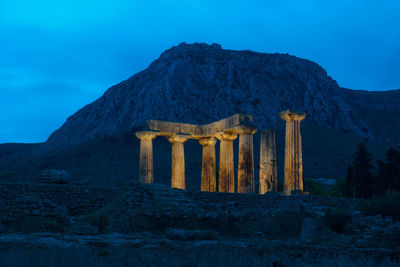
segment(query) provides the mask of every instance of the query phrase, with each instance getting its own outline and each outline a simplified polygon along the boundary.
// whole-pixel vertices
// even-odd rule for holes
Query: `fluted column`
[[[303,191],[303,178],[302,155],[302,149],[300,127],[300,122],[305,118],[306,114],[298,114],[288,111],[284,111],[279,114],[282,119],[286,121],[285,151],[285,162],[284,185],[284,194],[289,195],[294,191]]]
[[[184,142],[188,140],[188,136],[176,134],[168,137],[168,140],[172,143],[171,172],[171,188],[185,189],[185,167],[184,146]]]
[[[147,131],[136,132],[136,136],[140,139],[140,149],[139,172],[139,182],[144,183],[150,184],[154,182],[153,158],[153,148],[152,141],[157,135],[155,132]]]
[[[259,185],[259,194],[263,194],[269,191],[277,191],[277,174],[276,157],[276,153],[275,130],[265,129],[261,131],[260,144],[260,162]]]
[[[203,146],[202,155],[202,161],[201,184],[201,191],[205,191],[214,192],[216,191],[216,167],[215,148],[216,140],[213,136],[199,139],[199,143]]]
[[[237,133],[226,132],[226,133],[222,132],[215,135],[220,141],[220,148],[219,171],[219,192],[235,192],[234,179],[234,159],[233,146],[233,142],[237,137]]]
[[[239,134],[239,143],[238,166],[238,176],[237,193],[247,193],[254,192],[255,188],[254,185],[254,166],[253,143],[253,136],[257,129],[245,127],[241,127],[236,129],[235,128],[235,132]]]

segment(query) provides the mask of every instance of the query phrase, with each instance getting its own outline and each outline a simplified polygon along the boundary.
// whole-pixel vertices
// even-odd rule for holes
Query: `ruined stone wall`
[[[119,189],[112,187],[94,187],[74,186],[45,184],[0,184],[0,215],[4,218],[12,219],[27,216],[34,216],[51,217],[61,212],[60,209],[65,208],[67,215],[76,216],[101,207],[114,196],[119,193]]]
[[[275,193],[269,193],[264,195],[199,192],[180,190],[157,184],[148,185],[133,183],[126,187],[95,187],[36,184],[1,184],[0,189],[0,212],[2,216],[0,226],[0,266],[24,266],[34,264],[48,266],[198,266],[336,266],[399,266],[398,232],[394,231],[400,224],[392,224],[391,220],[361,215],[355,208],[358,201],[345,198],[331,198],[307,196],[285,196]],[[326,210],[331,207],[344,210],[349,208],[352,219],[352,231],[337,235],[322,225],[318,227]],[[64,207],[70,220],[52,232],[50,228],[33,228],[31,232],[12,227],[12,222],[25,221],[29,224],[35,223],[35,218],[39,218],[39,224],[48,223],[47,217],[57,216],[59,207]],[[86,214],[91,211],[108,217],[106,229],[95,231]]]

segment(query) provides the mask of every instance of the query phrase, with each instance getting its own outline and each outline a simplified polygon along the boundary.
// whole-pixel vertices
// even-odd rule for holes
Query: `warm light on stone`
[[[158,135],[154,132],[148,131],[143,131],[141,132],[137,132],[136,135],[140,140],[140,149],[139,172],[139,182],[144,183],[150,184],[154,182],[153,158],[153,149],[152,140]]]
[[[215,150],[216,138],[212,137],[199,138],[199,143],[203,146],[202,157],[202,162],[201,183],[201,191],[216,192],[216,163]]]
[[[185,165],[184,148],[184,144],[188,139],[188,135],[181,135],[177,134],[168,137],[168,139],[172,144],[172,150],[171,181],[171,188],[184,189],[186,188],[185,183]]]
[[[269,191],[277,191],[277,175],[276,156],[276,152],[275,131],[273,130],[265,129],[261,131],[260,144],[260,162],[259,185],[259,194],[264,194]]]
[[[255,191],[254,185],[254,167],[253,144],[253,137],[254,133],[258,130],[254,128],[244,127],[236,128],[234,132],[239,134],[239,144],[238,167],[238,174],[237,193],[250,193]]]
[[[219,192],[235,192],[234,171],[234,159],[233,146],[233,142],[237,137],[237,133],[227,132],[222,132],[215,135],[220,141],[220,148],[219,171]]]
[[[297,114],[289,111],[285,111],[278,114],[282,119],[286,121],[285,149],[285,157],[284,180],[284,194],[289,195],[294,191],[303,191],[303,177],[302,154],[302,149],[300,127],[300,123],[306,116],[306,114]]]
[[[136,134],[141,139],[140,170],[140,181],[147,183],[152,183],[154,179],[153,170],[153,160],[152,139],[156,136],[165,136],[172,144],[172,149],[171,186],[174,188],[185,189],[185,167],[184,142],[190,139],[197,139],[203,147],[202,156],[201,190],[206,191],[213,192],[217,191],[216,159],[215,150],[216,138],[220,140],[220,152],[219,167],[218,192],[235,192],[235,182],[233,141],[239,136],[238,173],[237,192],[244,193],[255,192],[254,171],[254,159],[253,136],[257,130],[252,123],[252,116],[244,114],[237,114],[232,116],[212,123],[201,125],[173,122],[154,120],[147,121],[142,127],[143,131]]]

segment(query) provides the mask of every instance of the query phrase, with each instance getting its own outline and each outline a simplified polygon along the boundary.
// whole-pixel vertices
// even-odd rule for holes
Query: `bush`
[[[99,215],[101,216],[94,216],[90,218],[90,224],[93,226],[97,226],[100,233],[104,233],[107,226],[108,226],[109,222],[109,218],[103,215]]]
[[[387,196],[378,197],[368,200],[362,201],[358,208],[366,215],[381,215],[382,217],[391,216],[395,220],[400,221],[400,194],[395,194]]]
[[[351,217],[350,213],[346,210],[328,208],[323,218],[323,221],[325,225],[333,231],[339,233],[343,233],[349,230],[349,229],[351,222]]]
[[[302,215],[300,213],[292,212],[288,212],[284,211],[286,212],[279,212],[274,215],[274,223],[279,226],[280,232],[280,236],[291,237],[296,237],[300,235],[302,219]]]
[[[329,193],[326,187],[320,183],[317,182],[312,179],[305,179],[304,182],[304,190],[308,192],[310,195],[323,196],[328,196],[329,194]]]

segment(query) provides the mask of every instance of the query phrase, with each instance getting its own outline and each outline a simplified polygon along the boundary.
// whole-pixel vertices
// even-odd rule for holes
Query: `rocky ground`
[[[367,216],[359,210],[360,201],[349,199],[306,196],[284,196],[274,193],[264,195],[194,192],[171,189],[162,185],[146,186],[133,183],[126,187],[90,188],[75,186],[29,184],[20,189],[20,185],[3,185],[0,192],[2,196],[0,233],[0,266],[206,266],[398,266],[400,262],[400,223],[391,217]],[[62,200],[64,205],[58,204]]]

